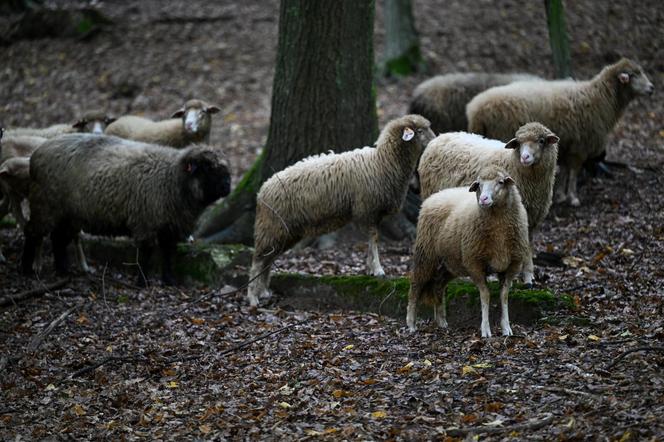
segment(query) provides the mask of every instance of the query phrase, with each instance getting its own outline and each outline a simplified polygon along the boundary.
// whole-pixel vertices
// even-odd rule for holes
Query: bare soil
[[[488,439],[661,440],[664,436],[664,185],[663,81],[664,77],[664,5],[658,0],[607,2],[580,0],[565,2],[575,76],[586,79],[622,54],[640,61],[658,89],[652,97],[635,99],[611,135],[607,148],[609,160],[625,165],[612,167],[613,177],[588,178],[580,189],[582,208],[555,207],[536,236],[536,249],[564,254],[565,267],[540,267],[538,283],[575,297],[577,309],[531,327],[514,326],[516,337],[479,339],[479,323],[444,332],[423,321],[417,334],[407,334],[404,321],[367,314],[278,310],[270,305],[250,312],[240,291],[153,287],[141,290],[131,286],[132,267],[121,272],[97,266],[95,277],[75,276],[65,287],[0,309],[0,439],[306,439],[311,438],[420,440],[462,438],[472,431]],[[165,119],[189,97],[205,98],[224,109],[214,122],[212,141],[227,150],[237,183],[265,142],[270,115],[270,96],[278,28],[278,1],[246,0],[242,2],[106,0],[100,7],[116,24],[88,40],[52,39],[21,41],[0,48],[0,102],[3,126],[37,126],[72,121],[87,108],[105,108],[118,115],[131,112]],[[414,0],[415,14],[429,71],[404,79],[382,80],[377,84],[380,124],[405,112],[414,85],[431,75],[458,70],[525,71],[549,77],[553,74],[542,2]],[[278,269],[319,274],[355,274],[364,271],[365,242],[349,242],[331,250],[291,250],[278,261]],[[0,265],[0,298],[51,283],[58,279],[48,271],[39,282],[21,277],[16,270],[23,238],[17,230],[2,229],[0,243],[9,262]],[[410,242],[383,242],[380,249],[387,274],[404,275],[410,267]],[[380,58],[383,33],[381,4],[377,5],[376,54]]]

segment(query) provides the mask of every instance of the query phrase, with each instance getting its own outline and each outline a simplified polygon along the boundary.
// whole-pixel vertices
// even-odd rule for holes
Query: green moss
[[[15,220],[11,215],[8,215],[1,219],[0,220],[0,228],[16,228],[17,224]]]
[[[411,74],[422,68],[422,58],[419,46],[415,45],[398,57],[385,61],[384,71],[384,75],[389,76],[406,76]]]

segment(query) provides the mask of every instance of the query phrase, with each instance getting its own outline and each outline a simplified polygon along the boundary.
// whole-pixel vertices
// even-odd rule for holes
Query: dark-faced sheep
[[[304,237],[315,236],[335,230],[352,221],[369,230],[369,244],[367,262],[368,273],[378,276],[385,275],[379,259],[377,243],[377,227],[382,218],[399,210],[405,198],[409,181],[423,148],[434,136],[426,119],[418,115],[408,115],[389,122],[380,134],[375,147],[366,147],[338,154],[323,154],[305,159],[275,174],[263,184],[258,194],[254,237],[255,249],[250,275],[248,298],[251,305],[257,305],[259,297],[268,295],[269,268],[277,257]]]
[[[415,90],[410,105],[410,113],[419,114],[430,120],[432,129],[436,134],[455,131],[466,131],[468,127],[468,121],[466,117],[466,105],[475,95],[492,87],[503,85],[518,81],[540,80],[541,78],[532,75],[519,73],[507,73],[503,74],[475,72],[467,73],[452,73],[433,77],[419,84]]]
[[[654,87],[638,64],[624,57],[618,62],[605,68],[591,80],[585,81],[566,80],[518,82],[490,89],[476,96],[467,106],[467,114],[470,132],[501,140],[507,140],[524,122],[539,121],[560,136],[559,157],[560,173],[556,186],[556,202],[566,201],[573,206],[581,205],[576,190],[578,173],[586,160],[599,157],[605,149],[606,138],[631,100],[639,95],[653,94]]]
[[[502,311],[501,326],[503,335],[512,335],[508,311],[508,294],[511,283],[529,252],[527,215],[514,181],[503,171],[493,166],[483,170],[470,188],[466,187],[447,189],[434,194],[423,202],[418,221],[416,241],[413,254],[413,267],[407,311],[407,325],[411,331],[415,331],[416,309],[419,302],[424,301],[433,304],[436,321],[443,328],[447,327],[445,288],[451,279],[458,276],[469,276],[480,292],[482,320],[481,331],[482,337],[490,337],[489,310],[490,294],[486,279],[489,272],[498,274],[501,284],[500,292]]]
[[[108,135],[113,135],[127,139],[149,143],[181,148],[193,143],[209,143],[211,124],[211,115],[219,112],[220,108],[200,100],[193,99],[186,102],[184,107],[174,113],[171,119],[156,122],[146,118],[135,116],[122,116],[108,126],[104,132]]]
[[[30,275],[35,252],[45,235],[51,233],[56,270],[61,274],[67,271],[66,246],[80,230],[93,234],[113,236],[131,235],[139,247],[139,284],[145,282],[141,272],[145,270],[151,244],[156,240],[162,253],[162,280],[167,284],[173,284],[171,261],[177,241],[184,239],[191,231],[198,216],[208,205],[230,192],[230,175],[224,156],[219,150],[204,146],[195,146],[182,150],[178,150],[126,140],[115,137],[82,134],[63,136],[46,142],[32,155],[30,167],[31,185],[29,198],[31,217],[25,228],[25,244],[22,262],[22,271]]]

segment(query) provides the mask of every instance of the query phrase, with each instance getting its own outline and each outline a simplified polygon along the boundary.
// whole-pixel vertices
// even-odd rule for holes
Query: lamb
[[[653,94],[654,87],[638,64],[625,58],[614,64],[607,66],[590,81],[573,81],[569,80],[518,82],[490,89],[476,96],[466,107],[469,124],[469,131],[493,138],[505,140],[524,122],[538,121],[550,128],[560,137],[559,154],[560,175],[556,187],[556,202],[567,202],[573,206],[580,206],[576,188],[577,177],[582,165],[586,160],[600,156],[604,150],[607,136],[614,126],[631,100],[638,95]]]
[[[248,300],[252,306],[258,305],[258,298],[269,295],[268,287],[270,267],[276,258],[304,237],[315,236],[335,230],[352,221],[369,230],[369,242],[367,264],[368,272],[377,276],[385,275],[379,259],[377,244],[378,234],[377,225],[385,215],[398,212],[405,199],[408,183],[423,148],[434,137],[429,121],[418,115],[407,115],[388,123],[380,134],[375,147],[366,147],[338,154],[323,154],[307,158],[275,174],[264,183],[258,193],[254,236],[255,246],[248,290]]]
[[[436,134],[454,131],[465,131],[469,127],[465,112],[467,103],[477,94],[495,86],[503,85],[518,81],[540,80],[541,78],[533,75],[518,73],[497,74],[493,73],[470,72],[468,73],[454,73],[436,76],[425,81],[418,85],[414,92],[410,107],[410,112],[424,116],[431,121],[431,128]]]
[[[109,125],[104,132],[108,135],[112,135],[132,140],[181,148],[193,143],[209,143],[211,124],[211,115],[219,112],[220,108],[200,100],[193,99],[186,102],[184,107],[174,113],[171,119],[156,122],[143,117],[133,116],[125,116],[121,117]]]
[[[162,279],[165,284],[174,284],[171,261],[178,240],[182,240],[190,233],[198,216],[209,204],[230,193],[230,172],[221,150],[195,144],[183,151],[102,135],[76,134],[63,136],[47,141],[32,155],[30,163],[31,186],[29,196],[31,216],[25,227],[25,240],[21,269],[24,274],[32,274],[32,262],[44,236],[51,232],[56,272],[67,273],[66,246],[80,230],[99,235],[131,235],[139,247],[138,285],[147,284],[143,274],[146,268],[152,241],[157,240],[162,256]]]
[[[411,332],[415,331],[416,308],[420,300],[433,304],[435,319],[440,327],[447,328],[445,297],[445,289],[451,278],[459,276],[469,276],[480,292],[482,320],[481,325],[481,337],[490,337],[489,312],[490,293],[486,281],[488,271],[497,273],[500,281],[500,293],[502,312],[501,325],[503,336],[512,335],[508,311],[508,294],[511,283],[529,252],[527,214],[514,181],[506,172],[494,166],[490,166],[479,173],[477,180],[468,188],[463,187],[447,189],[434,194],[424,201],[418,221],[416,242],[414,247],[413,268],[407,310],[407,324]]]
[[[478,135],[461,132],[442,134],[429,143],[420,160],[418,171],[423,199],[442,189],[472,184],[482,168],[492,164],[501,167],[515,180],[528,215],[529,238],[532,245],[533,233],[547,215],[552,202],[559,138],[541,123],[531,122],[520,127],[508,143],[484,138]],[[529,258],[524,264],[524,282],[531,287],[533,279],[534,267],[531,254]]]
[[[95,134],[103,134],[108,125],[109,125],[117,119],[98,109],[86,111],[78,122],[74,126],[78,128],[80,132],[87,132]]]

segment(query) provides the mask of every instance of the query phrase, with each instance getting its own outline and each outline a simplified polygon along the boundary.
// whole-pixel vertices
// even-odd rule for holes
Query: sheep
[[[117,119],[100,110],[96,109],[95,110],[87,110],[74,126],[78,128],[80,132],[87,132],[95,134],[103,134],[107,127]]]
[[[112,135],[128,139],[178,148],[184,147],[190,144],[203,142],[209,143],[211,124],[211,115],[219,112],[220,108],[200,100],[193,99],[186,102],[184,107],[174,113],[170,119],[157,122],[139,116],[124,116],[117,119],[106,128],[105,134]]]
[[[248,290],[248,300],[252,306],[258,305],[258,297],[268,296],[269,271],[272,264],[277,257],[304,237],[315,236],[335,230],[352,221],[368,230],[369,240],[367,263],[368,272],[376,276],[386,275],[379,261],[377,244],[378,234],[377,225],[385,215],[398,212],[405,198],[409,181],[424,146],[434,137],[429,121],[418,115],[407,115],[388,123],[380,134],[375,147],[366,147],[337,154],[323,154],[307,158],[275,174],[264,183],[258,193],[254,235],[255,248],[250,274],[250,284]]]
[[[138,285],[147,284],[143,273],[146,269],[152,241],[157,240],[162,256],[162,279],[165,284],[174,284],[171,262],[177,241],[185,238],[191,231],[197,218],[208,205],[230,192],[230,172],[221,150],[199,145],[179,150],[101,135],[77,134],[64,136],[45,142],[32,156],[30,162],[31,183],[29,197],[31,216],[24,229],[25,240],[21,269],[24,274],[32,275],[32,262],[45,234],[51,233],[56,271],[60,273],[67,273],[66,246],[80,230],[99,235],[131,235],[139,247]]]
[[[543,125],[532,121],[520,127],[512,139],[506,143],[463,132],[449,133],[440,135],[429,144],[422,155],[418,168],[421,188],[421,195],[423,199],[442,189],[472,184],[481,169],[492,164],[502,167],[516,182],[528,215],[529,238],[532,245],[533,233],[546,216],[552,203],[559,138]],[[534,267],[531,254],[529,258],[524,264],[524,283],[532,287]]]
[[[6,130],[5,136],[9,137],[26,136],[35,136],[49,139],[64,134],[74,133],[82,131],[82,126],[78,120],[75,124],[57,124],[44,128],[15,128]]]
[[[482,320],[481,325],[481,337],[490,337],[489,312],[490,293],[486,281],[488,272],[497,272],[501,284],[500,293],[502,311],[501,326],[503,335],[512,335],[508,311],[508,294],[511,283],[529,252],[527,214],[514,181],[505,171],[492,165],[482,170],[470,187],[449,188],[434,194],[424,201],[417,224],[417,235],[413,253],[413,266],[407,310],[407,324],[411,332],[415,331],[416,308],[419,300],[433,303],[435,320],[440,327],[447,328],[445,298],[445,287],[453,277],[469,276],[480,292]]]
[[[624,57],[615,64],[607,66],[591,80],[583,81],[570,80],[518,82],[490,89],[478,95],[468,103],[466,111],[469,123],[469,131],[497,139],[507,139],[522,124],[529,121],[538,121],[550,128],[560,137],[560,150],[559,159],[560,173],[556,185],[556,202],[561,203],[566,201],[577,208],[580,204],[576,189],[578,173],[586,160],[600,156],[604,150],[607,136],[614,126],[631,100],[638,95],[653,94],[654,87],[638,64]]]
[[[436,134],[454,131],[466,131],[468,126],[465,109],[467,104],[475,95],[492,87],[507,84],[517,81],[541,80],[541,78],[533,75],[518,73],[510,73],[500,74],[475,72],[467,73],[454,73],[436,76],[423,82],[416,87],[410,105],[410,113],[420,114],[431,121],[431,128]]]

